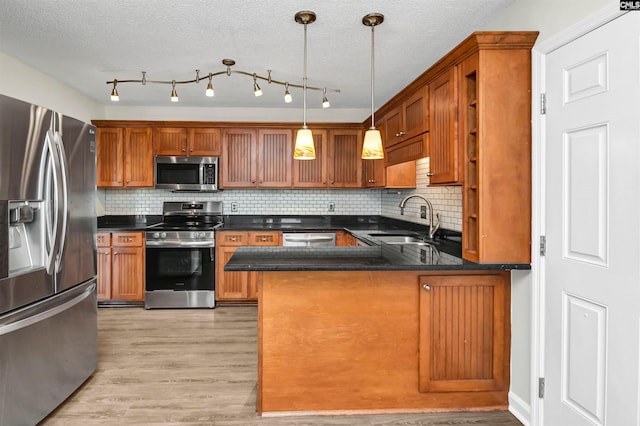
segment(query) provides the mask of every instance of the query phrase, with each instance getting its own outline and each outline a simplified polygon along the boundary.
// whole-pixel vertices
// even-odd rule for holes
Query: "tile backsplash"
[[[428,159],[422,159],[417,161],[417,188],[408,190],[323,190],[291,189],[225,190],[213,193],[174,193],[166,190],[146,189],[118,190],[100,190],[99,198],[104,205],[100,210],[109,215],[161,215],[163,201],[223,201],[223,214],[255,215],[380,215],[425,224],[429,221],[420,218],[420,199],[410,200],[405,209],[405,214],[401,216],[398,205],[401,199],[408,194],[417,193],[426,197],[431,201],[435,212],[440,213],[441,227],[448,229],[461,231],[462,213],[462,192],[460,187],[443,187],[427,188]],[[237,206],[237,210],[232,212],[232,202]],[[331,204],[334,210],[330,211]]]

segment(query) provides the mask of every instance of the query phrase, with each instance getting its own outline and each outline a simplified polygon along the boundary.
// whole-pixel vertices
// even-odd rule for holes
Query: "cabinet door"
[[[356,239],[351,233],[344,231],[337,231],[336,234],[336,245],[339,246],[355,246],[356,244]]]
[[[123,187],[123,157],[124,153],[123,138],[123,128],[97,128],[97,151],[96,155],[97,161],[97,187]]]
[[[283,187],[287,188],[292,186],[292,158],[293,154],[292,135],[291,130],[268,129],[260,129],[258,132],[258,186],[276,188]]]
[[[238,271],[230,272],[224,271],[224,267],[237,249],[237,246],[218,246],[216,249],[216,300],[230,300],[247,299],[248,295],[249,279],[249,272],[243,271]]]
[[[127,128],[125,131],[125,149],[124,168],[125,186],[130,187],[154,187],[153,179],[154,173],[153,168],[154,164],[153,157],[153,147],[152,132],[151,128]]]
[[[181,156],[188,155],[187,146],[187,128],[155,128],[153,136],[154,144],[155,148],[154,153],[157,155],[162,155]]]
[[[111,248],[107,246],[99,246],[97,252],[97,297],[99,301],[110,300],[112,296],[111,287],[112,278],[111,271]]]
[[[457,100],[456,67],[452,67],[446,72],[434,80],[429,84],[430,118],[430,184],[460,183],[459,170],[458,140],[456,132],[457,108]]]
[[[445,392],[502,390],[508,385],[509,369],[510,328],[509,317],[510,308],[508,278],[507,272],[493,275],[446,275],[424,276],[420,277],[420,305],[419,386],[421,392]]]
[[[363,161],[363,165],[364,187],[368,188],[385,187],[385,174],[384,159],[380,159],[378,160],[367,160]]]
[[[404,140],[417,136],[428,130],[429,126],[428,115],[428,105],[427,101],[428,97],[428,91],[426,88],[422,88],[407,98],[403,103],[403,126],[402,131]]]
[[[383,118],[384,128],[384,133],[380,133],[384,136],[384,146],[387,147],[392,146],[403,141],[404,140],[403,125],[403,121],[402,106],[400,105],[385,114]]]
[[[293,160],[293,186],[296,188],[327,188],[327,173],[328,145],[327,132],[324,130],[311,130],[314,140],[316,155],[316,160]]]
[[[117,300],[140,301],[144,300],[144,247],[112,247],[112,299]]]
[[[221,151],[220,140],[220,129],[214,128],[191,128],[189,131],[188,145],[189,149],[188,155],[201,156],[219,156]]]
[[[357,187],[362,187],[362,161],[361,157],[362,147],[362,131],[355,129],[345,129],[343,130],[334,130],[330,131],[329,174],[329,186],[336,188]]]
[[[222,154],[220,171],[221,179],[221,187],[226,188],[238,188],[255,187],[257,183],[257,176],[256,131],[252,129],[224,129],[222,136]]]

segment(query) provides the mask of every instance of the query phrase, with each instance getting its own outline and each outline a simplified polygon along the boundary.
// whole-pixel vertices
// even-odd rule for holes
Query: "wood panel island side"
[[[477,264],[461,260],[449,262],[440,257],[430,259],[398,256],[398,247],[337,247],[329,249],[240,248],[224,269],[258,271],[258,390],[257,411],[262,414],[285,414],[292,412],[354,413],[359,412],[407,412],[505,409],[508,405],[510,333],[510,269],[525,268],[529,265],[497,265]]]

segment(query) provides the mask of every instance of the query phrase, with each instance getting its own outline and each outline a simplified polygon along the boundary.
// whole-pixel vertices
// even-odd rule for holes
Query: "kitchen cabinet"
[[[461,275],[433,275],[420,277],[419,316],[419,388],[421,392],[501,391],[508,388],[509,374],[510,326],[508,322],[510,291],[508,272],[496,272],[495,274]]]
[[[221,151],[220,142],[220,129],[216,128],[209,128],[161,127],[154,128],[154,152],[156,155],[177,156],[219,156]]]
[[[358,188],[362,187],[362,161],[361,157],[363,137],[360,129],[334,129],[329,131],[329,159],[328,166],[329,188]]]
[[[243,246],[277,246],[281,245],[282,232],[276,231],[218,231],[216,235],[216,301],[224,303],[257,303],[257,273],[244,271],[240,272],[228,272],[224,271],[224,267],[238,247]]]
[[[258,129],[258,164],[258,180],[257,184],[259,187],[278,188],[288,188],[292,186],[292,170],[293,152],[292,131],[289,129]]]
[[[385,167],[384,162],[384,158],[380,160],[370,160],[364,161],[364,186],[368,188],[416,188],[416,161],[409,161],[397,164],[390,165]]]
[[[236,129],[224,129],[222,135],[222,164],[220,168],[221,178],[221,187],[226,188],[252,188],[256,187],[279,188],[292,186],[292,160],[293,150],[291,129],[266,129],[238,128]]]
[[[139,302],[144,300],[145,273],[144,242],[144,232],[99,232],[97,236],[98,256],[97,293],[98,301],[102,302],[109,301],[116,301]]]
[[[97,187],[104,188],[153,187],[153,144],[151,128],[141,128],[97,127]]]
[[[477,262],[486,263],[510,262],[517,263],[530,263],[531,243],[531,103],[531,54],[521,35],[515,33],[505,37],[490,49],[480,48],[459,64],[459,109],[458,116],[459,146],[464,178],[462,191],[463,203],[463,258]]]
[[[458,101],[458,80],[456,76],[459,71],[457,66],[453,66],[429,83],[430,153],[430,185],[459,185],[462,179],[461,166],[462,157],[460,152],[456,130]]]
[[[319,129],[312,129],[316,154],[316,160],[293,160],[293,188],[326,188],[328,185],[328,176],[327,172],[328,162],[328,131]]]
[[[389,147],[410,139],[423,133],[429,129],[428,110],[428,97],[429,93],[426,87],[422,87],[413,93],[408,95],[401,103],[385,114],[383,118],[384,124],[384,130],[383,137],[385,148]]]

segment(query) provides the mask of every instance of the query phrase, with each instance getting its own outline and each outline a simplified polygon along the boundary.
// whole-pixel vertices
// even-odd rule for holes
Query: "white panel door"
[[[545,215],[547,248],[544,270],[544,320],[545,326],[544,374],[546,381],[543,418],[543,425],[639,425],[638,410],[640,299],[640,84],[640,13],[628,13],[564,46],[548,54],[546,59],[547,105],[545,144]]]

